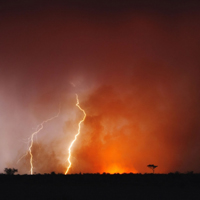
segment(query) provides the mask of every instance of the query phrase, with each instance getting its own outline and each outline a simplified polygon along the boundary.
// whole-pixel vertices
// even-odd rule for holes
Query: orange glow
[[[112,174],[119,173],[119,174],[126,173],[137,173],[137,170],[133,169],[124,168],[117,164],[111,164],[106,170],[105,168],[105,172],[108,173]]]
[[[77,134],[76,134],[74,139],[71,143],[68,149],[69,154],[68,158],[68,162],[69,164],[65,173],[65,176],[67,174],[71,166],[71,160],[70,162],[71,154],[71,149],[79,134],[80,134],[81,125],[82,121],[83,123],[86,117],[86,114],[84,110],[79,106],[79,101],[78,96],[76,93],[76,98],[77,102],[76,105],[84,114],[84,115],[83,119],[79,122],[78,126],[78,130]]]

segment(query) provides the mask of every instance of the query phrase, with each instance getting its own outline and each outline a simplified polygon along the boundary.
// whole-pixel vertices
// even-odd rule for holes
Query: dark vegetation
[[[174,173],[164,174],[114,174],[114,175],[103,173],[105,174],[82,174],[66,175],[53,173],[49,174],[21,175],[8,176],[7,174],[1,174],[0,176],[1,192],[0,199],[67,199],[120,199],[191,199],[200,199],[200,174],[194,174],[193,172],[189,172],[186,174],[182,174],[178,172]]]
[[[17,171],[18,173],[18,170],[14,168],[5,168],[4,171],[7,175],[14,175]]]

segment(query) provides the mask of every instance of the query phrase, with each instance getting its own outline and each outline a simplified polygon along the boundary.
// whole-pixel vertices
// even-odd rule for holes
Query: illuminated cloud
[[[53,171],[64,173],[67,165],[67,149],[77,130],[77,125],[82,116],[75,106],[76,102],[75,93],[79,94],[80,106],[87,112],[87,117],[83,125],[83,131],[73,148],[72,164],[72,173],[87,172],[148,172],[147,164],[151,163],[159,166],[155,172],[164,173],[172,171],[191,171],[200,172],[200,148],[198,142],[200,138],[200,111],[199,76],[200,72],[199,45],[200,24],[199,4],[188,3],[178,4],[176,0],[173,4],[157,3],[153,1],[139,3],[135,1],[122,6],[123,3],[107,5],[98,1],[96,5],[88,1],[84,4],[79,1],[65,3],[61,1],[50,4],[43,0],[41,5],[34,3],[2,4],[0,18],[1,31],[0,36],[0,109],[1,113],[0,122],[0,151],[0,172],[6,167],[13,167],[18,168],[20,173],[29,173],[29,156],[19,164],[15,163],[27,149],[26,140],[34,130],[36,126],[56,113],[60,101],[62,105],[60,117],[48,124],[38,137],[33,146],[37,173],[49,173]]]

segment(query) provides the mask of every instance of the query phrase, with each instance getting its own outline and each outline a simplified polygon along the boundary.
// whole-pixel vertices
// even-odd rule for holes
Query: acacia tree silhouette
[[[18,172],[18,170],[14,168],[13,169],[11,168],[5,168],[4,171],[7,175],[14,175],[14,173]]]
[[[154,165],[154,164],[150,164],[146,166],[153,170],[153,175],[154,173],[154,171],[156,167],[159,167]]]

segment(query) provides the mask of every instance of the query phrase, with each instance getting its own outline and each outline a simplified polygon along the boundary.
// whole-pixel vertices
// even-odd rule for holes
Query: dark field
[[[99,174],[55,175],[50,175],[0,175],[1,191],[0,199],[59,199],[57,200],[66,199],[117,199],[161,199],[200,199],[200,174],[125,174],[121,175],[117,174],[113,175],[107,174]]]

